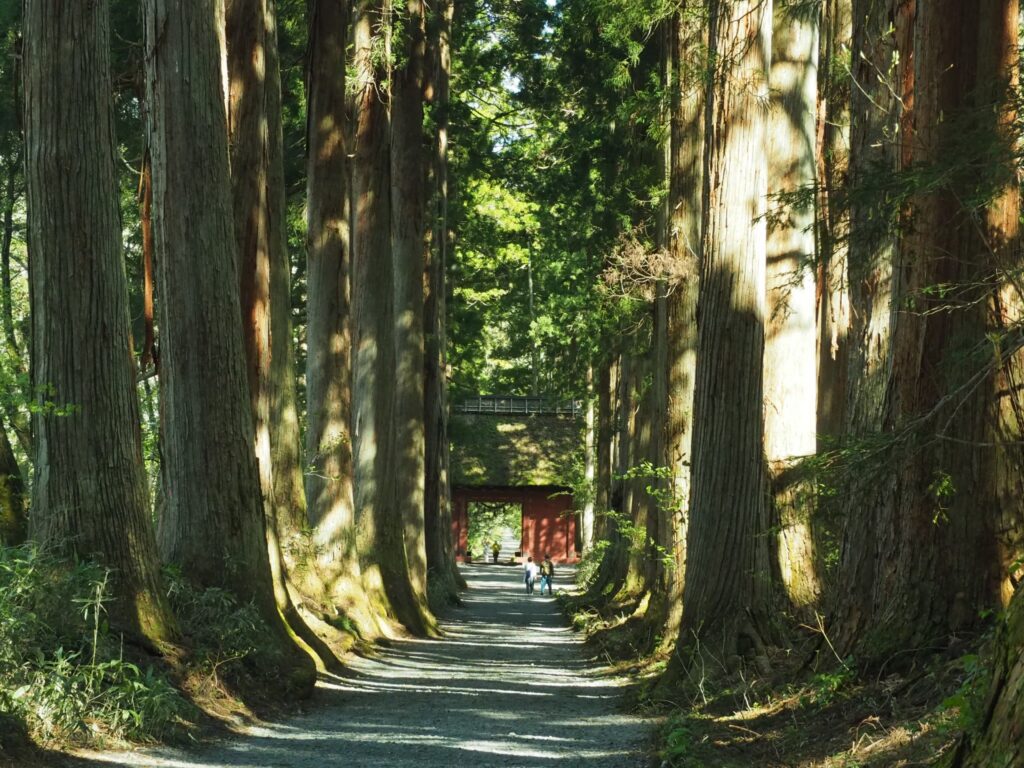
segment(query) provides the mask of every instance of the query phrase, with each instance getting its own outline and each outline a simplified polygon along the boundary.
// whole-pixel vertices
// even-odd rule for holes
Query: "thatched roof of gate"
[[[550,416],[502,416],[453,414],[449,424],[451,452],[451,477],[453,485],[474,486],[571,486],[574,464],[578,467],[582,462],[583,435],[580,422],[570,417]]]

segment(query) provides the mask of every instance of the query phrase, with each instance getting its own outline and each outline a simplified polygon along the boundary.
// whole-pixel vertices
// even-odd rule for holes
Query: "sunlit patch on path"
[[[620,700],[627,681],[602,674],[583,656],[580,638],[569,629],[554,599],[524,594],[517,568],[476,566],[465,570],[471,589],[465,594],[466,606],[445,620],[443,640],[401,642],[377,659],[354,659],[346,676],[323,679],[316,711],[280,725],[253,728],[246,734],[198,752],[159,750],[133,754],[90,755],[101,765],[166,768],[312,768],[335,766],[359,768],[447,768],[454,765],[533,767],[633,768],[647,764],[641,754],[650,725],[621,711]]]

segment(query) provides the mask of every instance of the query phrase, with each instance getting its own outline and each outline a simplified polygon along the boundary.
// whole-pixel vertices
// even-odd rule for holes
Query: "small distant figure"
[[[492,545],[492,551],[493,563],[496,564],[498,563],[499,555],[501,549],[501,545],[496,539]]]
[[[534,562],[532,557],[528,557],[527,561],[524,566],[524,575],[527,594],[533,594],[538,571],[538,566]]]
[[[547,586],[549,596],[552,596],[552,587],[554,575],[554,566],[549,554],[545,554],[543,562],[540,567],[540,591],[543,596],[545,586]]]

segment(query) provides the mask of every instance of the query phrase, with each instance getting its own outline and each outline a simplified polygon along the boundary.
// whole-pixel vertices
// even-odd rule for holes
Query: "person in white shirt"
[[[527,594],[533,594],[535,582],[539,571],[537,564],[534,562],[532,557],[528,557],[527,561],[524,565],[524,578],[526,586],[526,590]]]

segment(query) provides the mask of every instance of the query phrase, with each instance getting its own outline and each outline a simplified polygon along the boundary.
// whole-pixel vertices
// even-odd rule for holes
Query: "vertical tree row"
[[[265,409],[262,424],[252,406],[254,389],[265,381],[266,333],[259,330],[254,364],[247,364],[245,332],[268,322],[267,305],[251,295],[245,331],[242,322],[241,275],[257,272],[266,293],[268,260],[257,266],[257,252],[266,255],[265,164],[256,166],[264,169],[263,186],[245,190],[259,196],[252,209],[240,206],[249,253],[244,269],[236,237],[229,151],[230,92],[225,90],[224,74],[227,54],[224,6],[205,0],[181,3],[156,0],[146,3],[147,89],[150,141],[153,163],[153,202],[158,286],[163,420],[161,469],[166,503],[158,528],[164,557],[201,585],[225,588],[244,602],[253,601],[268,626],[287,669],[284,686],[307,691],[313,680],[313,662],[294,642],[279,609],[269,551],[265,481],[261,481],[260,457],[269,465],[269,446],[257,457],[256,431],[268,429]],[[266,152],[265,132],[251,138]],[[262,67],[262,56],[246,64]]]
[[[1014,104],[1020,69],[1016,4],[925,4],[894,0],[834,0],[813,14],[801,3],[710,0],[677,8],[670,78],[669,239],[643,263],[646,277],[666,281],[668,344],[664,359],[653,345],[618,359],[619,383],[599,378],[597,498],[609,547],[586,600],[596,606],[636,606],[638,559],[672,556],[673,571],[640,587],[651,593],[649,621],[675,641],[674,672],[712,658],[735,670],[747,656],[763,669],[769,645],[784,638],[785,617],[824,618],[831,643],[863,668],[933,649],[984,626],[990,614],[1008,605],[1018,579],[1021,548],[1021,412],[1019,123]],[[1001,638],[998,672],[979,749],[990,758],[1019,704],[1019,596]],[[613,480],[646,460],[662,465],[671,482],[670,504],[646,518],[631,480]],[[667,374],[668,404],[649,398],[629,372],[652,362],[654,383]],[[648,453],[650,420],[664,426],[664,449]],[[623,543],[622,522],[645,528],[637,540]],[[963,764],[985,764],[971,753],[965,740]],[[668,612],[659,605],[666,592],[674,595]],[[849,47],[851,71],[840,63]]]

